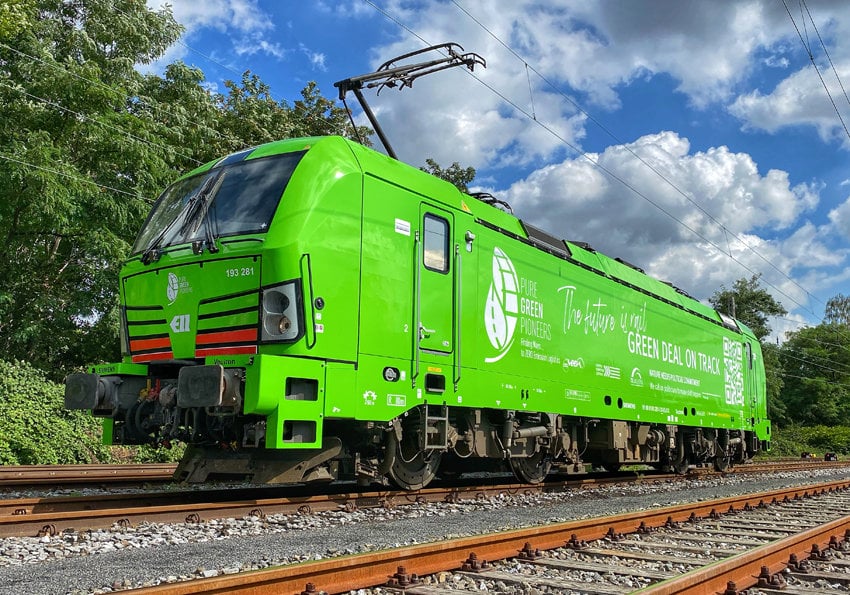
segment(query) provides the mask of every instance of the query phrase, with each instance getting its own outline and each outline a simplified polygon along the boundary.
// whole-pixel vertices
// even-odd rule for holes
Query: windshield
[[[280,199],[293,171],[304,154],[302,151],[228,164],[174,183],[157,200],[133,247],[133,254],[153,250],[206,238],[210,232],[216,237],[266,232],[270,224]]]

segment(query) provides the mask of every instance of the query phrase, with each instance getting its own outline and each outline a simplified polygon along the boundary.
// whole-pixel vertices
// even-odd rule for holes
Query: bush
[[[109,460],[109,449],[101,444],[101,422],[85,412],[64,410],[64,386],[47,380],[44,373],[23,362],[8,362],[0,360],[0,437],[0,464],[65,464],[103,462]]]
[[[850,454],[850,427],[844,426],[811,426],[789,425],[781,428],[774,426],[769,456],[776,457],[793,457],[798,458],[802,452],[811,452],[822,456],[826,452],[833,452],[843,455]]]

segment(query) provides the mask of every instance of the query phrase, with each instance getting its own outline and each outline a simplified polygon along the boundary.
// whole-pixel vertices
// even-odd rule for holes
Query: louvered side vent
[[[722,322],[725,327],[736,332],[742,332],[736,321],[732,318],[720,312],[718,312]]]
[[[543,250],[565,258],[571,256],[564,241],[559,239],[544,231],[521,220],[521,223],[527,234],[529,239],[534,245]]]

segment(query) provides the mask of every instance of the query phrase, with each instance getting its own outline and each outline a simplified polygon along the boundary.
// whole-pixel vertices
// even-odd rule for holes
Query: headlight
[[[297,340],[301,335],[302,329],[300,303],[300,287],[294,280],[280,285],[267,288],[263,290],[263,297],[262,304],[263,308],[262,341],[280,341],[291,342]]]

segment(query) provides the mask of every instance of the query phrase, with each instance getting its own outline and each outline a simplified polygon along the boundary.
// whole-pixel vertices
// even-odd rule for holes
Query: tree
[[[35,14],[35,3],[31,0],[5,0],[0,6],[0,39],[6,39],[29,26]]]
[[[794,421],[782,396],[782,391],[785,385],[783,377],[783,370],[780,358],[780,347],[771,343],[766,343],[761,345],[766,379],[766,396],[768,416],[777,425],[784,426]]]
[[[789,334],[779,353],[784,383],[780,398],[790,419],[806,425],[835,425],[846,423],[850,416],[850,339],[843,325],[825,323]]]
[[[846,326],[850,325],[850,297],[840,293],[828,300],[825,307],[824,322],[838,324]]]
[[[164,76],[140,74],[134,66],[158,59],[183,31],[168,8],[154,12],[137,0],[12,0],[0,4],[0,261],[0,333],[8,357],[28,361],[60,378],[69,368],[118,358],[117,272],[155,197],[178,175],[216,157],[271,140],[301,135],[328,134],[355,135],[346,111],[321,95],[314,82],[307,85],[294,105],[272,99],[268,85],[247,71],[239,84],[228,81],[226,94],[214,94],[203,88],[204,73],[179,62],[167,66]],[[372,131],[360,128],[363,137]]]
[[[449,168],[444,169],[431,157],[426,160],[426,166],[420,167],[420,169],[449,182],[453,184],[464,193],[468,192],[468,184],[472,182],[476,174],[476,170],[472,167],[462,168],[458,162],[453,162]]]
[[[709,301],[714,308],[720,312],[736,318],[748,326],[759,340],[761,341],[770,334],[771,330],[767,323],[768,316],[781,316],[787,313],[786,309],[779,303],[764,289],[760,285],[760,273],[748,279],[742,278],[737,280],[731,289],[727,289],[723,286],[713,294]]]
[[[157,140],[164,126],[138,119],[128,107],[141,79],[133,65],[153,60],[178,38],[181,30],[168,11],[151,11],[135,0],[91,0],[67,3],[61,0],[25,0],[12,6],[23,10],[27,18],[20,27],[2,26],[0,43],[0,262],[0,333],[8,356],[30,361],[45,369],[82,363],[79,342],[80,333],[96,326],[103,315],[114,309],[117,267],[149,205],[143,197],[154,196],[171,171]],[[115,353],[114,340],[108,348],[85,354],[86,358]]]

